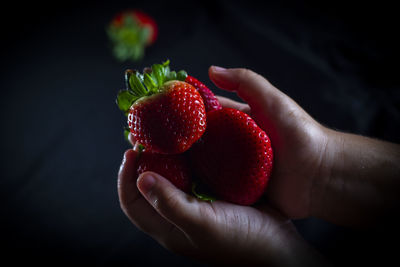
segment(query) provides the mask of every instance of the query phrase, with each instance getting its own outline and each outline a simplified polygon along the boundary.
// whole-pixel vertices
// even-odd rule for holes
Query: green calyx
[[[143,75],[137,71],[131,70],[129,69],[125,71],[125,77],[126,89],[119,91],[116,101],[119,108],[126,114],[127,114],[131,106],[139,99],[143,97],[148,96],[155,94],[160,93],[163,85],[167,82],[173,80],[185,81],[187,74],[186,72],[182,70],[178,72],[171,71],[169,65],[170,61],[168,60],[161,64],[155,64],[150,68],[145,68]]]
[[[148,42],[150,35],[149,29],[145,27],[141,27],[137,21],[132,15],[128,14],[123,16],[122,20],[118,26],[112,23],[107,27],[107,33],[111,41],[113,46],[112,50],[114,55],[118,60],[122,62],[127,60],[138,61],[142,59],[144,55],[145,48]]]
[[[204,191],[204,189],[200,188],[200,189],[198,188],[202,185],[197,182],[193,182],[192,185],[191,192],[192,190],[193,195],[197,198],[201,200],[206,201],[212,202],[217,200],[213,195],[212,197],[209,193],[201,192],[198,191]]]

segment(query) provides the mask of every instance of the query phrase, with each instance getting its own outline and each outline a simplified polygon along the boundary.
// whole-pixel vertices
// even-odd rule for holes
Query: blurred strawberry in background
[[[145,48],[153,44],[157,38],[158,30],[155,20],[147,14],[138,10],[125,10],[125,11],[118,13],[111,21],[107,28],[107,33],[111,41],[113,46],[112,50],[115,57],[120,61],[138,61],[142,59],[144,55]]]

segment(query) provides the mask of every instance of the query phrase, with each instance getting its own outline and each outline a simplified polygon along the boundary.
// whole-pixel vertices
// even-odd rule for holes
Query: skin
[[[121,208],[134,225],[151,236],[166,248],[174,252],[213,264],[242,263],[258,265],[283,266],[323,266],[329,264],[300,237],[290,219],[314,216],[337,224],[364,227],[373,225],[390,213],[398,210],[400,186],[400,146],[377,140],[330,130],[314,120],[295,102],[272,85],[263,77],[247,69],[225,69],[211,66],[208,73],[212,81],[220,88],[237,93],[247,104],[239,103],[223,97],[218,97],[222,106],[235,108],[248,113],[269,136],[274,150],[274,170],[266,194],[268,202],[249,207],[235,205],[221,201],[207,202],[198,200],[178,190],[166,179],[155,173],[148,172],[136,177],[135,159],[137,155],[134,149],[126,151],[119,173],[118,186]]]

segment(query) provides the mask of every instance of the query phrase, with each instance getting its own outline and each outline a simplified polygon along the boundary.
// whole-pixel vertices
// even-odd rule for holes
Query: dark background
[[[116,187],[117,172],[124,152],[129,147],[122,137],[122,127],[126,120],[113,101],[118,90],[124,87],[123,74],[125,68],[141,68],[170,58],[173,69],[184,69],[208,85],[217,93],[237,98],[214,87],[208,79],[207,70],[210,65],[249,68],[263,75],[292,98],[321,123],[336,129],[398,142],[400,138],[400,80],[398,70],[398,26],[396,9],[384,2],[358,5],[333,1],[284,1],[263,3],[247,1],[149,1],[134,2],[112,1],[108,4],[91,2],[15,3],[2,8],[1,91],[0,109],[1,123],[1,178],[0,183],[2,260],[58,265],[65,263],[70,264],[139,266],[157,264],[172,265],[199,264],[166,251],[132,225],[120,210]],[[392,237],[390,228],[385,231],[358,230],[341,228],[314,218],[295,221],[300,233],[330,260],[341,265],[377,262],[384,262],[394,256],[385,244]],[[157,42],[147,50],[145,59],[138,64],[117,62],[112,56],[105,29],[114,14],[126,8],[139,8],[153,16],[159,24],[160,33]]]

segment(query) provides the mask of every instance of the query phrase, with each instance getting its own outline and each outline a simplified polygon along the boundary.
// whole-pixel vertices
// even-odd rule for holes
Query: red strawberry
[[[148,152],[144,150],[144,151],[140,153],[137,163],[137,174],[139,175],[144,172],[148,171],[152,171],[157,173],[168,179],[172,183],[178,188],[187,193],[191,192],[191,187],[192,183],[190,169],[183,154],[169,155]]]
[[[243,112],[229,108],[221,108],[223,109],[211,111],[207,113],[207,129],[204,135],[193,147],[190,151],[191,160],[197,173],[202,181],[208,185],[221,199],[238,204],[245,205],[250,205],[254,203],[261,197],[265,190],[271,173],[273,162],[273,155],[270,140],[264,131],[258,127],[252,118]]]
[[[138,10],[126,10],[116,15],[111,22],[107,29],[107,32],[114,46],[113,51],[116,58],[122,61],[130,59],[137,61],[143,57],[145,47],[154,43],[158,35],[158,28],[155,20],[145,13]]]
[[[217,110],[222,108],[218,100],[210,89],[202,83],[195,78],[189,75],[186,78],[185,82],[186,82],[192,85],[197,89],[201,96],[203,100],[206,110],[206,112],[213,110]]]
[[[141,144],[150,151],[165,154],[174,154],[181,153],[189,149],[193,143],[197,141],[205,131],[206,125],[206,113],[202,98],[195,88],[191,85],[183,81],[186,79],[186,74],[183,70],[177,73],[169,70],[168,61],[161,65],[157,64],[153,65],[150,72],[145,72],[143,75],[129,70],[126,73],[126,77],[128,90],[120,91],[117,98],[117,103],[122,111],[128,114],[128,125],[135,140]]]

